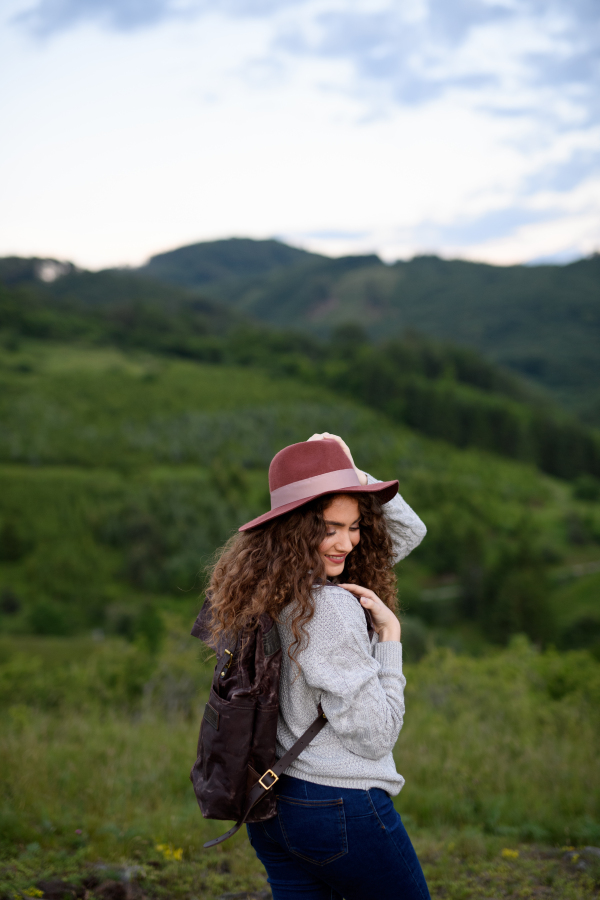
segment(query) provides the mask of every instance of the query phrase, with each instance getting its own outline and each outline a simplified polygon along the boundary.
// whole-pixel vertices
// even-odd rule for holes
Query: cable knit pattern
[[[425,536],[427,531],[426,526],[399,493],[383,507],[395,548],[395,564],[403,559],[414,549],[419,545]],[[366,473],[369,484],[379,483],[377,479]]]
[[[354,596],[336,585],[326,585],[314,590],[315,613],[307,628],[310,644],[298,654],[299,671],[286,654],[294,637],[289,626],[293,610],[285,609],[278,626],[283,649],[277,746],[278,757],[288,750],[314,719],[320,701],[328,720],[325,727],[287,770],[286,774],[320,784],[363,789],[379,787],[394,795],[401,790],[405,780],[396,771],[392,751],[403,723],[405,678],[402,673],[402,645],[398,642],[379,643],[376,633],[369,642],[363,608]],[[399,495],[383,507],[394,539],[397,561],[403,558],[420,543],[426,532],[424,524]],[[368,475],[369,483],[377,481]]]

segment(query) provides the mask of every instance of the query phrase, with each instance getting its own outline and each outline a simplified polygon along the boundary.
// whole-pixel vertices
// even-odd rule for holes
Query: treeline
[[[306,439],[311,432],[329,430],[344,436],[360,465],[377,477],[399,477],[403,494],[428,525],[428,539],[400,566],[400,600],[407,617],[407,655],[416,659],[445,629],[472,628],[483,639],[503,644],[512,633],[523,632],[540,644],[600,649],[600,626],[593,592],[566,623],[553,617],[553,569],[560,564],[596,558],[600,537],[600,508],[595,501],[599,480],[575,481],[572,488],[549,480],[533,468],[431,441],[408,429],[394,427],[389,418],[325,389],[316,374],[318,365],[336,365],[333,355],[313,362],[308,374],[316,383],[270,375],[258,366],[207,365],[157,354],[118,352],[113,348],[61,343],[24,343],[19,351],[0,349],[0,633],[74,634],[96,629],[154,646],[161,640],[157,608],[187,606],[192,619],[204,584],[204,565],[236,527],[268,508],[267,468],[275,452],[287,444]]]
[[[0,327],[6,347],[16,343],[20,336],[59,340],[83,339],[98,344],[109,343],[126,348],[140,348],[206,362],[258,366],[276,375],[285,374],[311,383],[322,385],[370,406],[424,434],[447,441],[459,447],[474,447],[533,464],[552,475],[571,480],[585,474],[600,478],[600,434],[559,411],[518,378],[483,359],[474,351],[429,340],[414,334],[374,344],[358,326],[340,327],[328,340],[293,331],[278,331],[246,321],[212,302],[154,284],[144,289],[145,282],[135,276],[112,273],[77,273],[66,278],[58,296],[44,296],[43,290],[0,287]]]

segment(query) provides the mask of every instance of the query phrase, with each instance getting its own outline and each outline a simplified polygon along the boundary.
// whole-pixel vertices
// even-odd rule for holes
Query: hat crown
[[[293,483],[329,473],[353,468],[351,461],[337,442],[333,440],[318,440],[297,443],[286,447],[276,454],[271,463],[269,470],[269,486],[271,492]]]

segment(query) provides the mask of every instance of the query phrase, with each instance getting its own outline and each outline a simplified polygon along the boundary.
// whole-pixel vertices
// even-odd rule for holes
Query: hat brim
[[[355,485],[335,490],[324,491],[305,498],[282,505],[246,523],[239,528],[239,532],[250,530],[299,507],[321,496],[360,493],[372,493],[379,494],[382,503],[388,503],[398,492],[400,482],[396,481],[381,482],[365,485]]]

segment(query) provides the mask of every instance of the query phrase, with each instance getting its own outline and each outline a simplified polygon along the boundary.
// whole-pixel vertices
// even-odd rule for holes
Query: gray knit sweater
[[[327,585],[314,590],[315,614],[306,627],[310,643],[296,655],[300,670],[290,660],[287,652],[293,638],[290,626],[291,610],[285,609],[278,625],[283,651],[280,691],[280,708],[277,736],[277,757],[282,756],[314,720],[320,702],[329,722],[285,773],[314,783],[346,788],[368,789],[377,786],[396,796],[405,782],[396,770],[392,752],[403,723],[405,678],[402,673],[402,644],[396,641],[379,643],[376,633],[369,642],[363,609],[354,596],[338,586]],[[383,507],[394,542],[396,562],[405,557],[421,542],[426,533],[426,527],[401,496],[397,496]],[[368,476],[369,484],[377,480]]]

